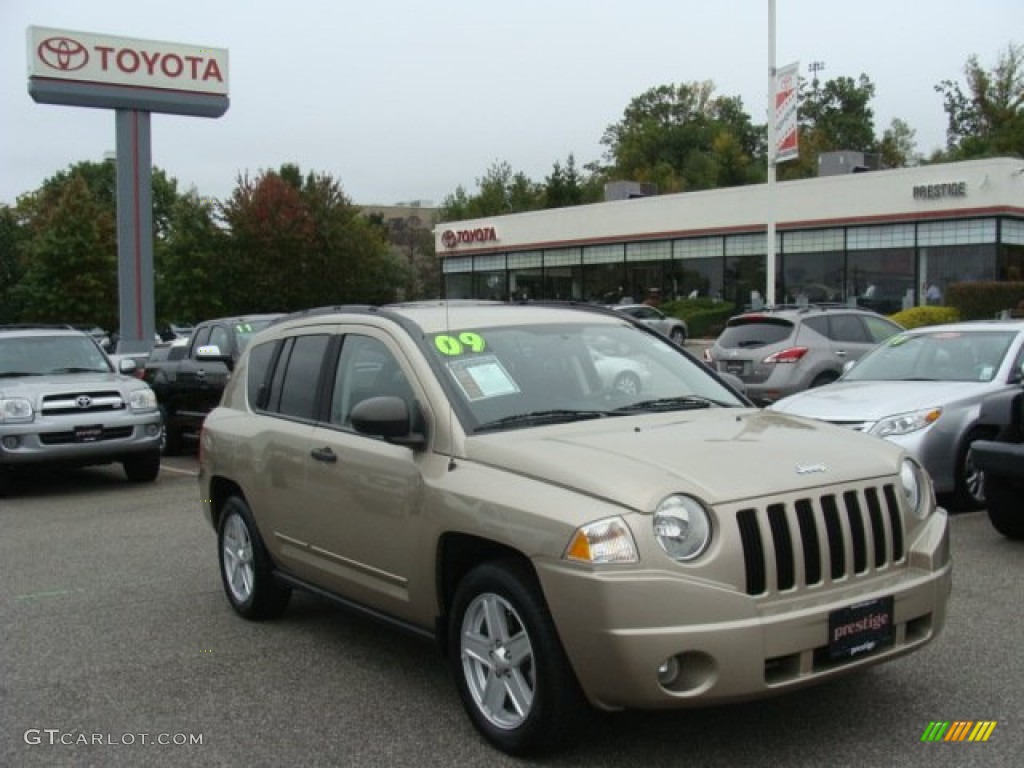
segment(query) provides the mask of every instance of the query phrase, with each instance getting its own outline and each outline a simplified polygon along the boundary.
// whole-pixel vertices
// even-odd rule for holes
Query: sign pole
[[[767,175],[766,198],[766,282],[765,301],[767,306],[776,305],[776,255],[775,251],[776,231],[774,204],[774,191],[776,180],[776,61],[775,39],[776,5],[775,0],[769,0],[769,85],[767,119]]]

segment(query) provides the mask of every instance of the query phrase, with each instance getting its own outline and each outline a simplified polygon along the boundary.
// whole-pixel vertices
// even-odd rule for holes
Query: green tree
[[[24,202],[32,212],[24,242],[25,266],[21,281],[13,288],[14,300],[22,306],[22,319],[29,321],[97,324],[109,329],[118,327],[116,232],[115,216],[107,201],[91,188],[85,174],[70,173],[57,184],[48,184]]]
[[[606,129],[601,139],[609,165],[604,169],[609,177],[657,184],[661,193],[752,183],[763,179],[763,143],[743,108],[741,99],[715,96],[713,83],[706,81],[654,87],[634,98],[625,110],[622,119]]]
[[[874,113],[870,103],[875,93],[875,85],[862,73],[857,80],[847,77],[839,77],[822,83],[816,79],[811,83],[800,77],[799,129],[799,155],[798,159],[778,165],[778,176],[780,180],[817,177],[819,156],[825,152],[845,150],[873,153],[878,151],[874,130]]]
[[[916,148],[916,133],[906,122],[899,118],[894,118],[889,127],[884,132],[882,138],[877,145],[882,168],[898,168],[919,165],[922,159]]]
[[[550,209],[600,201],[602,197],[601,181],[592,174],[587,178],[577,169],[574,155],[570,154],[567,159],[564,168],[558,160],[553,165],[551,173],[545,178],[541,191],[541,207]]]
[[[965,66],[966,90],[958,83],[946,80],[934,87],[942,96],[944,109],[947,115],[947,144],[945,153],[939,153],[932,159],[952,161],[991,156],[1024,156],[1024,45],[1011,44],[999,55],[995,68],[986,71],[980,64],[976,55],[970,56]]]
[[[541,188],[521,172],[514,172],[507,161],[495,161],[487,170],[483,177],[476,179],[478,192],[472,195],[461,185],[443,201],[439,213],[440,221],[448,221],[478,218],[541,209]]]
[[[207,318],[223,315],[226,309],[223,299],[220,272],[225,243],[225,234],[216,224],[213,201],[201,199],[195,191],[178,197],[167,218],[166,237],[155,246],[155,305],[158,330],[171,322],[197,322]]]
[[[19,250],[20,226],[14,209],[6,205],[0,205],[0,324],[15,322],[19,317],[19,309],[15,301],[15,293],[14,289],[21,279],[22,266]]]

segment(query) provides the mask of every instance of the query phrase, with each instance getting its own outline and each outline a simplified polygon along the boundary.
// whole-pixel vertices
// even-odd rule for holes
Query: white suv
[[[15,469],[39,465],[82,466],[121,462],[129,480],[140,483],[154,480],[159,473],[161,423],[155,396],[147,384],[131,376],[135,361],[123,361],[118,372],[93,338],[68,326],[0,326],[0,497],[10,490]]]

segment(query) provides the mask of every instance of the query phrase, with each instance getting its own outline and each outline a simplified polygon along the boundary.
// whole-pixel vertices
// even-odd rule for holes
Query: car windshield
[[[84,336],[62,335],[58,336],[26,336],[0,339],[0,377],[8,377],[89,372],[109,372],[113,369],[104,354],[90,338]]]
[[[262,320],[250,320],[243,322],[236,323],[234,329],[239,353],[246,347],[250,340],[255,334],[271,325],[275,321],[272,319],[266,319]]]
[[[1008,331],[937,331],[931,332],[900,334],[885,342],[855,364],[843,377],[843,381],[963,381],[984,382],[991,381],[997,374],[1009,349],[1015,334]]]
[[[470,431],[482,432],[642,413],[746,406],[745,402],[716,380],[706,366],[693,360],[667,341],[627,324],[577,324],[508,326],[450,331],[432,336],[428,341],[443,372],[451,379],[460,413],[468,413]]]

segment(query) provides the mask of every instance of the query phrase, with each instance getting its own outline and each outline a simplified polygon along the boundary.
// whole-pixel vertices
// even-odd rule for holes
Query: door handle
[[[311,450],[311,457],[316,460],[327,463],[335,463],[337,460],[337,456],[330,447],[325,447]]]
[[[845,350],[841,349],[835,351],[835,355],[842,358],[847,356],[847,352]]]

